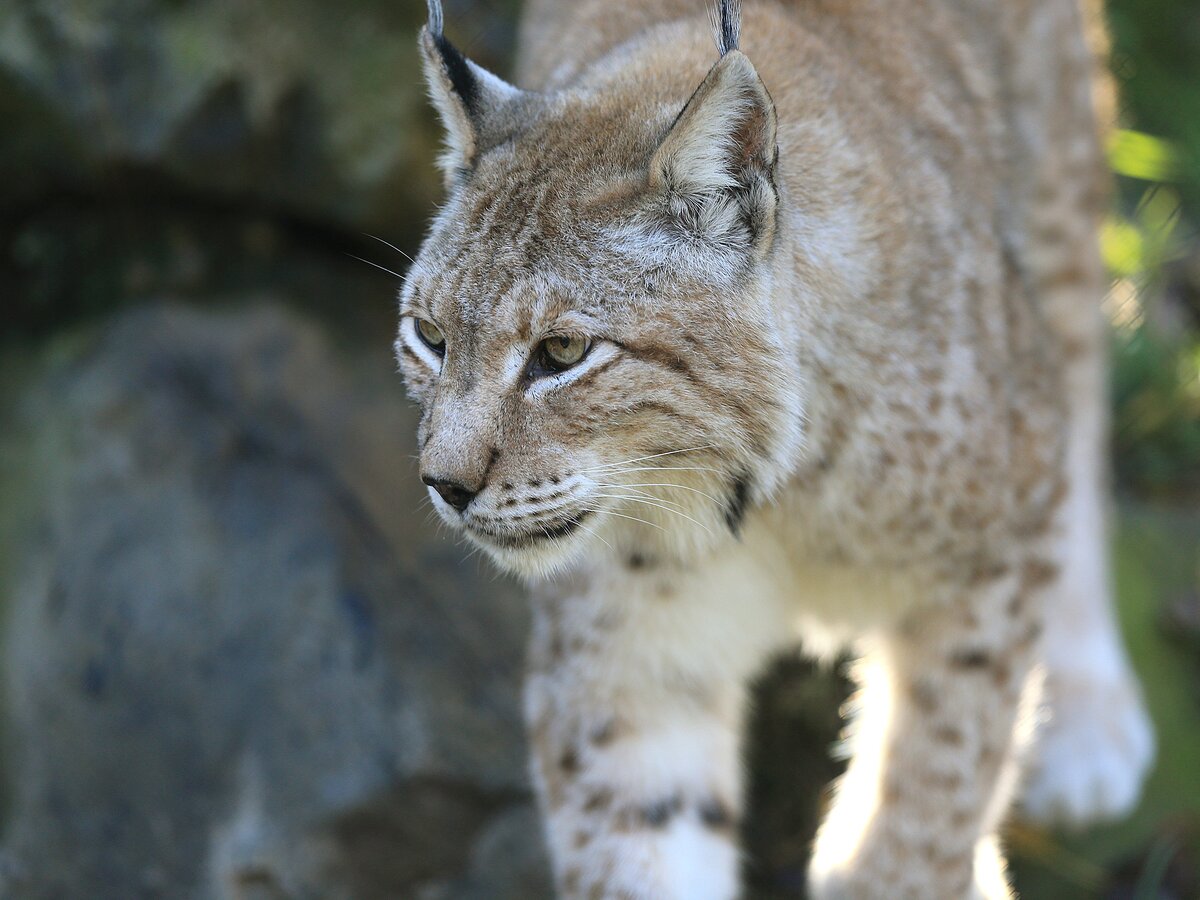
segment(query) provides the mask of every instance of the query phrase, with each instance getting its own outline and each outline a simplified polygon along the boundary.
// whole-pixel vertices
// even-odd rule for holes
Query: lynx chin
[[[1010,895],[997,829],[1016,797],[1028,816],[1077,822],[1125,813],[1136,802],[1154,742],[1110,609],[1106,554],[1104,284],[1094,233],[1107,189],[1090,96],[1091,61],[1076,0],[769,0],[723,1],[709,16],[701,0],[528,0],[516,87],[466,59],[445,37],[440,2],[432,0],[420,43],[429,90],[449,136],[441,164],[448,197],[402,287],[397,357],[419,407],[420,473],[441,516],[532,586],[534,618],[525,700],[536,785],[561,898],[730,900],[739,894],[740,746],[747,683],[775,653],[799,643],[818,656],[852,650],[860,696],[848,739],[854,755],[818,835],[808,879],[811,897],[939,900]]]

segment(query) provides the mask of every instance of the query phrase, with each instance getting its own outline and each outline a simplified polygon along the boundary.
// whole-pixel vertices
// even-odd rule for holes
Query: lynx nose
[[[461,513],[478,493],[453,480],[443,479],[423,475],[422,480],[426,485],[433,487],[446,502]]]

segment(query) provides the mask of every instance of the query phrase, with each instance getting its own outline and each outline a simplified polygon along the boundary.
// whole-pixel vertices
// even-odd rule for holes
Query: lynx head
[[[430,91],[449,134],[442,164],[449,196],[403,286],[397,354],[410,392],[420,405],[420,469],[436,510],[508,568],[539,575],[600,552],[680,558],[736,535],[747,508],[767,496],[790,468],[801,416],[791,354],[781,341],[771,302],[777,229],[776,122],[772,100],[749,59],[739,51],[737,6],[723,2],[718,20],[719,59],[708,72],[680,72],[668,61],[623,71],[609,67],[579,87],[547,95],[518,90],[463,57],[443,36],[440,3],[430,0],[430,20],[420,39]]]

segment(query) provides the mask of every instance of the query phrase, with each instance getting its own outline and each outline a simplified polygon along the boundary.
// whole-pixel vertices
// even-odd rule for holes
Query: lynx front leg
[[[563,594],[537,602],[525,706],[533,753],[533,766],[561,898],[640,900],[732,900],[738,893],[737,825],[741,801],[739,743],[745,678],[757,668],[769,647],[785,630],[766,621],[757,599],[729,586],[722,592],[721,578],[687,581],[675,574],[656,585],[651,577]]]
[[[818,838],[811,874],[811,895],[820,898],[926,898],[1007,897],[1002,861],[991,835],[1006,807],[1011,787],[1018,709],[1040,629],[1038,602],[1028,569],[997,564],[973,576],[974,585],[951,588],[941,601],[924,607],[885,634],[872,640],[860,665],[862,714],[854,724],[853,758]]]

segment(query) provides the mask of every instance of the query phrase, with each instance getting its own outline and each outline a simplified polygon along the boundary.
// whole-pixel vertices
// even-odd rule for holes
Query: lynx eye
[[[539,348],[539,358],[534,361],[548,372],[560,372],[577,364],[586,356],[591,347],[591,342],[586,338],[576,335],[563,335],[548,338],[542,342]]]
[[[417,317],[416,322],[416,329],[423,342],[440,355],[444,353],[445,349],[445,339],[441,331],[432,322]]]

